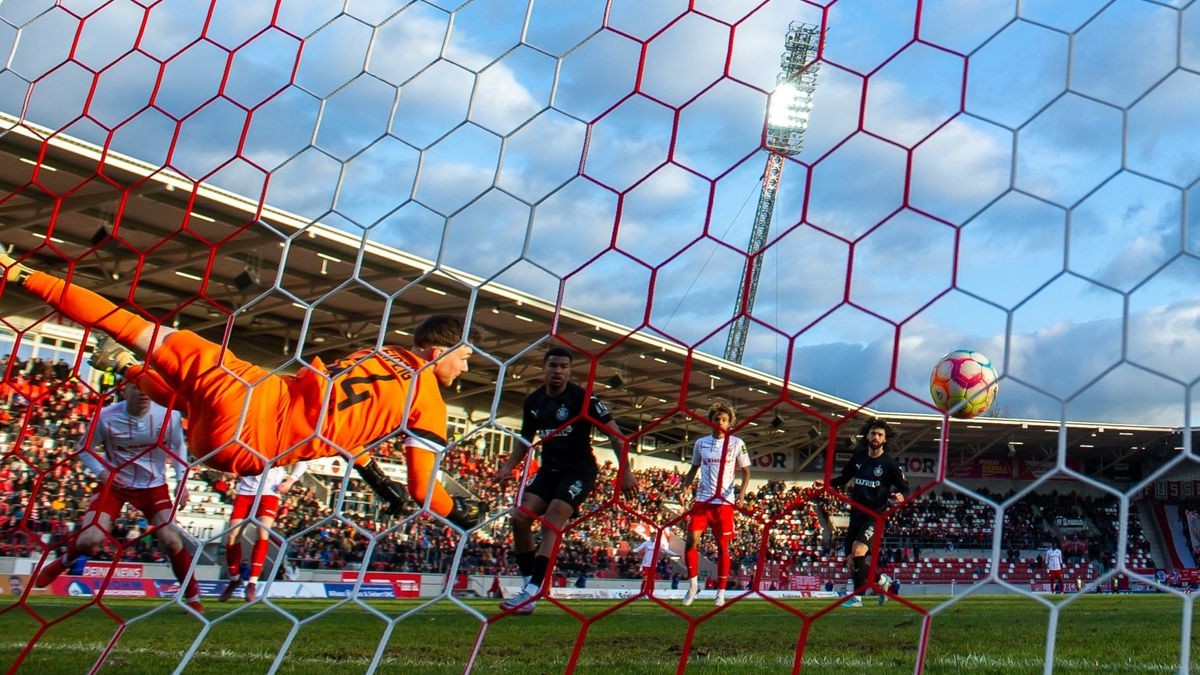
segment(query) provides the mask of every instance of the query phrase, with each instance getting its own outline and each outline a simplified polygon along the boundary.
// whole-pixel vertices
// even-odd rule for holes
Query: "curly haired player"
[[[464,529],[480,523],[484,510],[481,503],[450,496],[434,477],[438,454],[446,445],[447,411],[438,386],[448,386],[467,371],[473,347],[462,342],[463,321],[449,315],[431,315],[414,332],[415,352],[393,346],[361,350],[328,365],[317,358],[295,375],[280,375],[236,357],[231,351],[192,332],[161,326],[121,308],[94,292],[31,268],[0,252],[6,282],[18,284],[73,321],[112,336],[98,344],[91,361],[99,369],[110,367],[134,382],[157,404],[179,408],[188,419],[188,443],[194,457],[210,467],[243,476],[260,474],[268,468],[326,456],[351,456],[358,472],[394,515],[405,513],[410,495],[419,503],[429,499],[431,510]],[[369,453],[376,443],[403,432],[408,474],[408,489],[387,477]],[[145,355],[141,364],[133,352]]]
[[[689,509],[685,542],[685,558],[689,585],[682,603],[685,607],[694,601],[698,590],[699,553],[698,548],[703,532],[711,528],[718,548],[715,606],[725,605],[725,590],[731,564],[729,545],[734,533],[734,511],[743,501],[751,478],[750,459],[743,440],[729,433],[736,419],[734,408],[727,402],[719,401],[712,404],[708,411],[708,418],[714,427],[712,433],[698,438],[694,445],[691,468],[682,481],[679,489],[680,503],[699,472],[700,480],[692,507]],[[740,482],[735,491],[734,481],[735,471],[740,472]]]
[[[910,489],[902,467],[887,451],[893,434],[891,428],[885,421],[872,419],[863,425],[855,452],[843,467],[841,474],[830,480],[830,486],[841,489],[850,484],[848,495],[853,501],[845,537],[844,552],[851,575],[853,587],[843,604],[848,607],[859,607],[863,604],[859,593],[866,587],[869,565],[867,558],[871,545],[883,540],[883,532],[876,525],[875,514],[887,509],[890,499],[903,502]],[[891,580],[885,575],[879,575],[879,603],[884,604]]]

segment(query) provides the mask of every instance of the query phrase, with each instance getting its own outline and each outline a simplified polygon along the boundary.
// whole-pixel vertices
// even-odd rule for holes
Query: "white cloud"
[[[915,206],[959,225],[1011,186],[1011,137],[1008,132],[966,117],[959,117],[941,129],[917,148],[914,154],[912,175],[911,198]]]
[[[911,177],[911,204],[958,223],[1008,188],[1011,181],[1008,133],[963,116],[916,149],[912,176],[905,175],[905,150],[859,135],[817,164],[808,206],[809,220],[834,232],[790,237],[769,253],[755,315],[793,334],[842,301],[849,243],[903,204],[905,181]],[[308,40],[298,78],[305,88],[326,96],[366,70],[397,87],[429,68],[402,92],[393,127],[431,142],[465,120],[469,97],[486,125],[503,129],[539,112],[550,96],[538,55],[525,65],[496,60],[519,41],[522,13],[471,2],[455,17],[451,63],[441,58],[451,14],[429,3],[412,3],[377,28],[368,61],[368,38],[390,6],[358,3],[354,8]],[[565,303],[617,321],[641,324],[648,297],[649,269],[612,252],[580,269],[610,244],[617,196],[579,177],[535,208],[532,224],[517,216],[526,206],[502,207],[498,236],[481,238],[487,219],[452,227],[451,237],[472,241],[449,256],[464,267],[493,272],[519,257],[528,226],[528,259],[504,277],[553,298],[557,277],[570,274]],[[715,180],[761,124],[760,94],[716,96],[683,113],[677,130],[672,110],[644,100],[609,113],[593,132],[586,165],[590,176],[622,191],[666,159],[673,131],[680,156]],[[546,112],[527,138],[513,137],[500,185],[532,204],[576,174],[584,125],[632,92],[638,68],[638,43],[606,30],[566,56],[558,73],[557,102],[564,114]],[[1121,319],[1095,288],[1065,301],[1049,288],[1016,311],[1011,347],[1015,373],[1065,395],[1120,360]],[[354,218],[365,221],[403,202],[407,194],[384,195],[379,186],[391,156],[341,178],[342,165],[306,147],[315,113],[312,98],[286,95],[254,124],[311,126],[286,135],[256,125],[251,134],[253,161],[271,167],[301,153],[272,176],[270,203],[315,217],[329,209],[334,190],[376,198]],[[1084,194],[1120,160],[1120,112],[1074,99],[1021,130],[1020,187],[1064,203]],[[993,213],[1010,227],[978,221],[963,231],[965,278],[1014,307],[1057,271],[1059,225],[1053,213],[1038,213],[1036,224],[1024,220],[1033,208],[997,208]],[[852,398],[874,396],[893,361],[894,329],[856,310],[841,309],[796,340],[796,380]],[[618,243],[651,262],[660,262],[699,235],[708,206],[707,183],[672,169],[628,197]],[[1147,299],[1130,320],[1129,358],[1192,377],[1200,354],[1198,303],[1177,298],[1170,302]],[[911,35],[912,4],[839,2],[831,11],[830,58],[871,68]],[[655,310],[665,320],[676,303],[691,335],[725,321],[731,309],[740,256],[721,254],[723,268],[701,276],[687,295],[691,268],[703,268],[700,249],[663,279]],[[1195,159],[1184,151],[1196,136],[1161,102],[1191,101],[1189,89],[1172,83],[1145,112],[1130,114],[1130,167],[1184,176]],[[429,152],[418,195],[446,214],[491,187],[500,140],[491,135],[482,151],[465,142]],[[737,27],[730,75],[764,91],[773,87],[786,21],[819,19],[817,6],[769,2]],[[902,142],[918,138],[946,115],[931,84],[883,71],[870,77],[869,104],[883,116],[866,124]],[[905,326],[900,347],[903,387],[920,389],[928,367],[955,340],[1001,354],[1004,328],[984,332],[947,313],[930,312]],[[862,78],[825,63],[801,163],[813,163],[857,131],[862,99]],[[1106,222],[1100,235],[1120,242],[1121,251],[1093,250],[1087,271],[1134,284],[1137,269],[1172,254],[1177,229],[1169,214],[1131,234],[1128,225],[1155,220],[1151,213],[1130,213],[1116,229]],[[1079,414],[1135,413],[1155,420],[1176,416],[1179,393],[1126,366],[1105,377],[1093,391],[1114,395],[1078,399]],[[917,231],[889,245],[901,260],[887,272],[856,267],[855,292],[901,290],[904,297],[928,294],[928,287],[905,287],[910,269],[926,270],[950,245]],[[198,38],[208,2],[154,4],[144,45],[162,59]],[[55,9],[55,17],[22,33],[14,71],[34,78],[64,60],[72,31],[56,29],[66,13]],[[436,258],[445,220],[410,204],[372,235]],[[212,167],[234,152],[223,131],[235,116],[212,115],[187,131],[195,139],[212,130],[216,145],[190,142],[181,164]],[[67,123],[82,105],[74,78],[45,81],[35,96],[40,121]],[[196,107],[187,102],[224,62],[202,57],[179,72],[160,95],[168,109]],[[152,158],[165,155],[164,126],[147,115],[117,134],[113,147]],[[264,26],[262,8],[253,3],[222,3],[217,30],[223,46]],[[713,227],[721,231],[758,179],[756,167],[732,173],[720,186]],[[338,12],[338,6],[289,2],[281,8],[281,28],[306,36]],[[631,2],[617,8],[618,23],[652,34],[674,15]],[[747,363],[778,371],[779,339],[768,331],[752,330]],[[781,196],[788,226],[799,220],[804,167],[789,166]],[[1058,416],[1043,398],[1015,386],[1001,388],[1014,409]],[[144,73],[104,83],[106,96],[149,99]],[[931,2],[925,7],[946,29],[972,21],[965,4]],[[362,115],[346,114],[335,124],[351,130],[366,118],[381,119],[374,100]],[[728,43],[692,44],[706,64],[725,54]],[[1075,53],[1077,72],[1101,68],[1114,56],[1092,59],[1085,50]],[[222,173],[220,181],[252,184],[254,177],[241,165]],[[1161,117],[1172,123],[1171,144],[1149,131]],[[1121,404],[1118,384],[1128,381],[1138,400]],[[967,84],[977,92],[996,82],[976,77]],[[975,41],[983,30],[973,24],[961,26]],[[748,229],[749,208],[734,229]],[[1022,8],[1045,15],[1033,1]],[[1045,11],[1076,15],[1064,6]]]

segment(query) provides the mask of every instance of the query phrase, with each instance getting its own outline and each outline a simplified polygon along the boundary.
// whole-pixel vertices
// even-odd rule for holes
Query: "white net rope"
[[[1034,550],[1053,537],[1083,548],[1071,569],[1085,591],[1141,585],[1177,598],[1178,649],[1154,665],[1186,673],[1191,667],[1192,596],[1154,568],[1197,567],[1171,558],[1199,480],[1189,416],[1200,346],[1195,326],[1198,267],[1190,206],[1200,172],[1200,5],[1183,2],[617,2],[407,2],[111,2],[0,2],[0,132],[6,163],[0,222],[14,252],[166,327],[191,329],[282,376],[361,350],[411,344],[414,327],[431,311],[463,317],[473,372],[443,393],[452,406],[450,440],[431,467],[453,494],[487,503],[488,518],[468,531],[436,514],[433,491],[412,515],[389,518],[340,454],[313,467],[275,520],[258,603],[214,611],[229,511],[205,499],[178,507],[207,607],[184,654],[155,655],[138,630],[186,603],[176,588],[152,608],[109,610],[113,571],[78,615],[108,615],[110,632],[84,650],[95,671],[114,658],[207,668],[240,615],[267,608],[277,629],[262,665],[284,670],[298,647],[350,615],[371,619],[367,648],[339,656],[371,670],[396,665],[397,634],[450,605],[475,631],[442,638],[459,652],[453,668],[486,665],[520,619],[455,594],[511,569],[508,512],[518,489],[493,477],[504,458],[523,443],[512,423],[552,344],[576,351],[576,378],[610,404],[633,452],[683,459],[712,395],[736,399],[745,434],[762,451],[804,482],[836,474],[864,414],[893,418],[917,499],[889,513],[889,527],[950,531],[931,584],[953,580],[953,598],[929,607],[903,601],[917,622],[911,666],[961,663],[938,649],[938,630],[985,593],[1007,589],[1047,617],[1041,668],[1054,669],[1062,623],[1079,598],[1043,594],[1039,573],[1019,574],[1007,549]],[[52,506],[72,490],[74,421],[94,416],[98,373],[86,366],[89,334],[56,332],[54,314],[5,288],[8,405],[4,476],[28,501],[8,511],[4,538],[11,554],[37,560],[22,582],[51,560],[80,508]],[[785,160],[742,369],[718,361],[728,333],[763,172],[764,119],[789,24],[821,26],[820,75],[801,153]],[[760,552],[740,576],[777,579],[830,522],[809,507],[825,501],[836,529],[846,498],[765,484],[741,513],[737,550]],[[566,529],[556,551],[561,568],[603,533],[627,543],[635,526],[682,528],[683,511],[646,495],[662,488],[672,470],[638,457],[640,497],[621,497],[615,465],[604,470],[584,519]],[[928,425],[927,374],[941,354],[964,345],[988,354],[1001,372],[1001,396],[985,420]],[[13,628],[12,663],[39,664],[74,615],[27,589],[0,616]],[[335,601],[298,610],[294,565],[343,569]],[[608,625],[554,597],[545,602],[573,625],[551,668],[575,668],[590,629]],[[662,614],[687,624],[673,657],[684,668],[709,615],[683,615],[665,600]],[[404,578],[416,600],[398,610],[371,594],[401,592],[379,572],[436,571],[441,581]],[[397,436],[369,446],[401,482],[411,461]],[[843,562],[829,549],[813,543],[812,575],[844,582]],[[908,581],[909,555],[883,552],[871,565]],[[793,663],[822,663],[830,648],[796,640]],[[221,479],[194,460],[187,484],[202,492]],[[806,632],[825,616],[779,607]],[[49,385],[34,376],[33,358],[45,358]],[[117,551],[138,550],[136,531]],[[976,554],[953,553],[967,539]]]

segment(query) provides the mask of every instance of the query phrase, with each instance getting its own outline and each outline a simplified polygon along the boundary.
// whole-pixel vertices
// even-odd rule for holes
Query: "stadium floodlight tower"
[[[766,243],[786,156],[796,155],[801,151],[813,100],[819,64],[815,59],[821,35],[820,26],[791,22],[785,40],[785,50],[781,57],[781,70],[777,77],[777,86],[770,96],[768,105],[765,143],[768,155],[747,252],[747,258],[733,310],[734,322],[728,335],[724,359],[739,363],[743,358],[749,327],[749,317],[753,309],[762,265],[762,250]]]

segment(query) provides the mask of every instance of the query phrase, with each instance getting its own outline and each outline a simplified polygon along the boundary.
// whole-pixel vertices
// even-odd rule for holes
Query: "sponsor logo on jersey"
[[[860,486],[872,488],[876,488],[880,486],[881,481],[877,481],[869,480],[861,478],[855,478],[855,484]]]
[[[554,437],[568,436],[572,433],[574,428],[573,425],[569,425],[559,428],[539,429],[537,434],[544,439]]]

